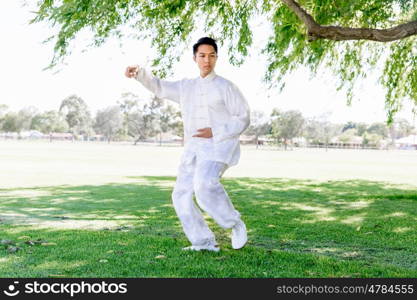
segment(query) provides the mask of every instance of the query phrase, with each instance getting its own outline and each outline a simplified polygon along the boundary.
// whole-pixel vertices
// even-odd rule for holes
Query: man
[[[225,170],[229,167],[237,164],[240,156],[239,136],[249,125],[249,108],[245,99],[239,90],[233,83],[222,77],[217,75],[214,71],[217,59],[217,46],[215,40],[208,37],[200,38],[193,48],[193,59],[197,64],[200,70],[200,76],[193,79],[184,79],[177,81],[166,81],[156,78],[146,70],[136,65],[127,67],[125,74],[128,78],[135,78],[158,97],[169,99],[180,104],[184,125],[185,145],[184,150],[178,170],[178,175],[172,195],[173,205],[180,220],[185,233],[192,245],[182,249],[197,251],[201,250],[220,251],[214,235],[205,222],[200,210],[193,201],[193,194],[195,194],[198,205],[222,227],[226,229],[232,229],[232,248],[241,249],[247,242],[246,226],[240,217],[240,213],[235,209],[221,183],[220,179]]]

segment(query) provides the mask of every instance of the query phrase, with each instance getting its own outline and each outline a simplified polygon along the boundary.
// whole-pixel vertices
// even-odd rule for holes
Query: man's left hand
[[[212,131],[211,128],[202,128],[197,130],[199,133],[195,135],[192,136],[194,137],[209,138],[213,137]]]

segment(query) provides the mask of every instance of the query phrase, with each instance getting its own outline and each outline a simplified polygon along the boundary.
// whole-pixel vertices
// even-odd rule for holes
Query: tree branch
[[[381,42],[388,42],[405,38],[417,34],[417,21],[413,21],[390,28],[386,29],[359,28],[355,28],[336,26],[324,26],[317,23],[311,15],[306,12],[295,0],[280,0],[287,5],[307,27],[309,41],[320,39],[326,39],[338,41],[345,40],[369,40]]]

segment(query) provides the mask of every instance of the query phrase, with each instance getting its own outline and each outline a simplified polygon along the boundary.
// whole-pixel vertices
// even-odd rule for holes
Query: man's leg
[[[178,174],[175,186],[172,195],[173,204],[177,214],[181,222],[184,232],[194,248],[190,250],[199,250],[199,246],[203,249],[210,248],[209,250],[219,251],[213,248],[217,243],[214,234],[209,228],[202,215],[200,210],[195,204],[193,200],[193,182],[195,170],[196,159],[182,160],[178,169]]]
[[[232,228],[232,244],[233,248],[238,249],[244,246],[247,240],[246,230],[246,226],[240,218],[240,214],[234,207],[224,188],[220,182],[220,178],[227,167],[227,165],[221,162],[204,160],[202,161],[197,161],[194,179],[194,188],[199,206],[205,211],[223,228]]]

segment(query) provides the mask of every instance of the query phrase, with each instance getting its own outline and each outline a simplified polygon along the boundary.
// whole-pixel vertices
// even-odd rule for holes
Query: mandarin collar
[[[212,81],[216,76],[216,74],[214,70],[213,69],[210,73],[203,78],[202,76],[201,78],[201,74],[198,78],[201,83],[202,82],[206,83]]]

